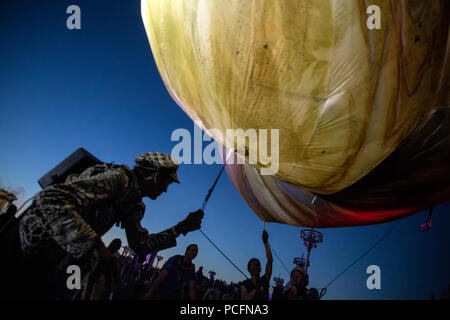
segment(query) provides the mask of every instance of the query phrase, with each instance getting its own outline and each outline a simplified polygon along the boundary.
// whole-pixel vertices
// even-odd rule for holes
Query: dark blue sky
[[[13,188],[23,187],[26,191],[21,198],[29,197],[40,190],[37,181],[40,177],[81,145],[104,161],[132,165],[134,157],[143,152],[154,151],[170,152],[175,143],[170,141],[172,130],[184,127],[193,133],[193,123],[171,99],[157,71],[140,16],[140,1],[70,0],[36,1],[4,0],[0,2],[0,134],[2,141],[0,152],[0,177],[2,186]],[[435,210],[432,230],[428,233],[418,232],[418,226],[425,220],[425,213],[420,213],[402,220],[393,233],[367,256],[349,270],[330,287],[325,299],[419,299],[441,294],[450,282],[450,227],[449,202]],[[225,174],[219,183],[208,205],[202,228],[230,257],[245,272],[248,258],[257,257],[265,261],[264,249],[260,237],[262,223],[238,194]],[[207,192],[220,169],[218,165],[183,165],[178,172],[182,185],[171,185],[168,192],[155,201],[146,200],[147,212],[142,224],[152,232],[158,232],[175,224],[189,213],[200,207]],[[311,286],[322,288],[397,222],[379,225],[354,228],[323,229],[324,241],[313,253],[310,272]],[[217,277],[230,281],[242,281],[242,276],[196,231],[178,239],[178,247],[159,252],[165,258],[183,252],[188,243],[199,243],[199,253],[194,264],[217,272]],[[272,223],[267,225],[272,246],[290,270],[293,266],[292,259],[304,252],[297,227]],[[66,8],[72,4],[80,5],[82,15],[82,30],[69,31],[66,27]],[[381,267],[381,290],[370,291],[366,287],[366,269],[371,263]],[[280,275],[287,280],[288,276],[279,261],[275,257],[273,276]],[[116,229],[105,235],[105,243],[117,236],[125,239],[123,231]]]

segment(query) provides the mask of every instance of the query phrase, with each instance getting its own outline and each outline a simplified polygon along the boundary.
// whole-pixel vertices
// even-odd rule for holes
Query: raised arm
[[[272,254],[269,243],[268,242],[268,234],[264,229],[262,236],[263,241],[265,248],[267,260],[265,272],[266,279],[269,283],[270,282],[272,271],[273,259]]]

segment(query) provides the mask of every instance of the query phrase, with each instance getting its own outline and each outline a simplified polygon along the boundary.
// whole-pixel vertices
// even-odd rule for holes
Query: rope
[[[211,195],[224,170],[226,165],[226,162],[221,169],[211,188],[209,190],[207,195],[206,196],[202,206],[202,210],[204,210],[206,206],[207,202],[208,202]]]
[[[223,165],[219,173],[212,186],[209,190],[206,196],[202,206],[202,210],[204,210],[209,199],[216,186],[216,185],[220,178],[226,166],[228,160],[233,151],[234,150],[229,150]]]
[[[271,250],[275,255],[278,259],[286,271],[289,276],[290,274],[290,273],[285,265],[278,255],[275,251],[271,245]]]
[[[401,223],[401,220],[400,220],[389,230],[377,241],[374,244],[352,263],[347,267],[331,281],[321,290],[320,296],[322,297],[326,292],[328,287],[333,283],[348,270],[354,265],[358,262],[364,257],[379,244]]]
[[[247,275],[232,262],[231,259],[229,259],[221,249],[217,247],[217,245],[201,230],[199,230],[208,241],[224,256],[236,269],[248,279]]]
[[[202,210],[204,210],[208,201],[218,182],[226,166],[227,161],[229,157],[232,153],[232,150],[230,150],[219,173],[214,182],[212,186],[209,190],[207,195],[206,196],[202,206]],[[219,252],[246,278],[248,279],[248,276],[232,262],[232,261],[205,233],[200,229],[201,230],[199,230],[202,234]]]

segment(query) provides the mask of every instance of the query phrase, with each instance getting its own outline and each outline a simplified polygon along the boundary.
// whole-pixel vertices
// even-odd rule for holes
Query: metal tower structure
[[[307,257],[305,267],[304,269],[306,273],[310,263],[310,256],[312,248],[316,248],[319,243],[323,242],[323,237],[322,233],[311,228],[312,229],[305,229],[301,230],[300,234],[300,238],[302,239],[304,244],[307,249]]]
[[[302,256],[301,258],[299,257],[294,258],[293,263],[304,270],[308,269],[306,268],[305,268],[307,264],[307,260],[304,257],[302,252]],[[309,266],[309,260],[308,262],[308,268]]]

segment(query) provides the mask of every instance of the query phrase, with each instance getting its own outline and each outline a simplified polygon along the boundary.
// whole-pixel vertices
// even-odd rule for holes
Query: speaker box
[[[38,180],[39,184],[43,189],[51,185],[60,183],[64,183],[67,177],[71,174],[79,174],[89,167],[103,162],[101,161],[83,148],[79,148]]]

